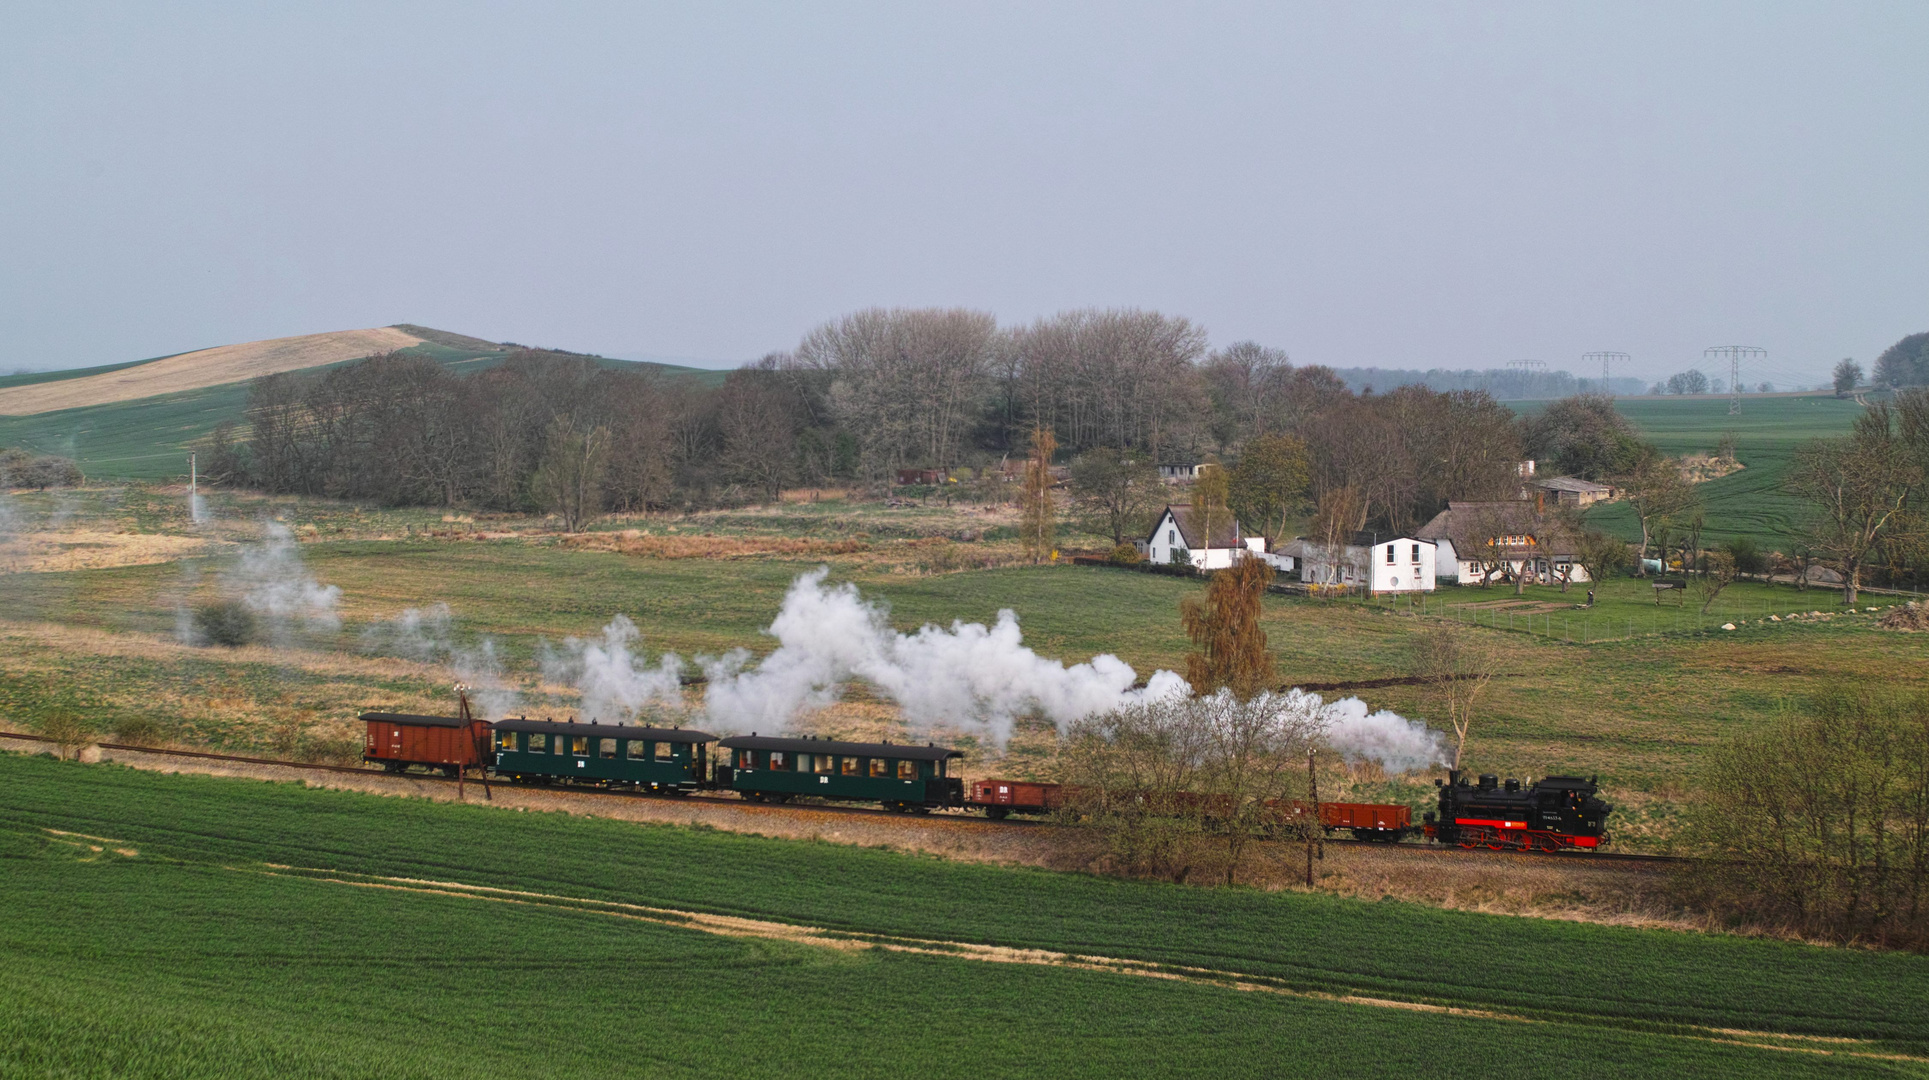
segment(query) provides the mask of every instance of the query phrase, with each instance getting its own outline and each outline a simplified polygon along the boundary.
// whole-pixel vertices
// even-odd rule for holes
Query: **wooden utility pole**
[[[1315,751],[1309,748],[1308,755],[1309,799],[1311,806],[1311,819],[1309,830],[1306,834],[1306,885],[1310,888],[1315,885],[1314,871],[1315,843],[1322,830],[1315,767]],[[1323,861],[1323,844],[1320,844],[1319,856]]]

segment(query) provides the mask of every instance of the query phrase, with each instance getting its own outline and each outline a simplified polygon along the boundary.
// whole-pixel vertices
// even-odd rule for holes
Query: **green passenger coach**
[[[754,735],[723,738],[715,775],[716,787],[732,789],[752,801],[787,802],[802,796],[845,801],[878,802],[888,809],[923,813],[936,808],[963,807],[963,779],[948,775],[950,759],[963,757],[962,752],[930,745],[843,742],[825,739],[760,737]]]
[[[520,718],[495,722],[495,772],[515,782],[553,783],[558,780],[612,787],[626,786],[640,790],[690,792],[704,789],[709,771],[709,745],[717,736],[697,730],[612,724],[561,722]]]

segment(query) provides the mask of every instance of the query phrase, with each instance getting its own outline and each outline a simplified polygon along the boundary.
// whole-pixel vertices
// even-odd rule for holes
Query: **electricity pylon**
[[[1739,374],[1740,362],[1745,357],[1752,361],[1765,359],[1768,354],[1765,349],[1750,346],[1730,345],[1704,349],[1704,359],[1727,359],[1730,371],[1730,394],[1729,415],[1738,415],[1741,410],[1741,383]]]

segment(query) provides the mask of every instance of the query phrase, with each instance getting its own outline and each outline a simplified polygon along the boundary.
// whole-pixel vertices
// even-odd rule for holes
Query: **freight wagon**
[[[485,768],[490,762],[490,723],[472,718],[465,699],[459,717],[451,717],[365,711],[358,717],[366,725],[363,761],[379,764],[388,771],[401,773],[416,765],[422,765],[454,777],[468,770]]]
[[[1317,806],[1321,829],[1329,835],[1337,829],[1348,829],[1355,839],[1396,843],[1418,830],[1412,824],[1411,809],[1405,805],[1320,802]],[[1307,804],[1294,799],[1280,817],[1285,824],[1297,824],[1308,811]]]
[[[1065,789],[1059,784],[996,779],[973,781],[966,808],[982,808],[989,819],[1000,820],[1011,814],[1043,814],[1059,809],[1064,803]]]

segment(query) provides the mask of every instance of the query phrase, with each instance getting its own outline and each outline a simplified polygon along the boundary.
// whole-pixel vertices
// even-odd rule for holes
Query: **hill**
[[[185,479],[187,449],[223,421],[242,419],[250,380],[262,374],[323,368],[353,362],[382,351],[399,350],[427,356],[457,371],[481,370],[503,362],[513,346],[411,324],[284,338],[212,348],[158,358],[58,372],[32,373],[0,378],[0,447],[21,446],[39,453],[73,457],[93,479]],[[587,356],[590,361],[607,367],[644,368],[705,381],[721,381],[725,372]]]

